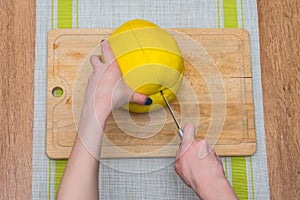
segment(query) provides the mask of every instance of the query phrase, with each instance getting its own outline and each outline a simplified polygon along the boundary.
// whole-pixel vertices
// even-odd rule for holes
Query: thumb
[[[131,97],[130,102],[132,102],[142,105],[151,105],[152,103],[152,99],[143,94],[137,93],[138,92],[133,92],[132,96]]]
[[[194,140],[195,134],[195,127],[193,123],[190,122],[188,123],[184,126],[184,132],[180,148],[178,152],[177,158],[178,158],[182,155],[183,155],[185,151],[187,151],[189,147],[190,147]]]
[[[182,140],[182,144],[187,143],[194,140],[195,134],[195,127],[193,123],[189,122],[184,126],[184,134]]]

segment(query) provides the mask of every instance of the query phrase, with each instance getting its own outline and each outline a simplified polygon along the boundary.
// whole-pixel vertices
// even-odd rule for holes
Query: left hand
[[[129,88],[123,79],[119,66],[110,47],[109,43],[106,40],[101,43],[101,48],[105,63],[102,63],[99,58],[99,56],[91,56],[90,61],[93,67],[93,72],[89,79],[86,91],[85,100],[85,105],[93,108],[97,113],[105,111],[106,114],[109,114],[113,109],[121,106],[129,102],[134,102],[143,105],[146,103],[148,96],[134,92],[131,88]]]
[[[91,56],[90,61],[93,67],[93,73],[90,75],[86,89],[85,98],[85,103],[81,113],[78,132],[81,141],[86,148],[95,158],[99,158],[101,148],[103,132],[107,118],[113,109],[121,106],[129,102],[133,102],[144,105],[145,104],[149,105],[153,101],[145,95],[134,92],[123,80],[121,71],[108,42],[104,40],[101,44],[101,49],[105,62],[106,63],[101,63],[99,56]]]
[[[98,183],[99,171],[99,164],[103,135],[103,131],[105,126],[106,120],[112,109],[121,106],[129,101],[141,104],[150,103],[146,96],[135,92],[126,85],[122,77],[121,72],[108,43],[105,40],[101,45],[105,63],[102,63],[97,56],[91,56],[90,61],[93,66],[93,72],[90,77],[86,88],[85,103],[81,113],[77,138],[76,138],[57,194],[57,199],[99,199]]]

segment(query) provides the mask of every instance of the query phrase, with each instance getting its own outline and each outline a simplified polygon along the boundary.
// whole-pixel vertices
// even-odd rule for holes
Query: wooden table
[[[299,0],[278,0],[268,1],[258,0],[259,25],[261,50],[261,60],[266,137],[271,199],[295,199],[300,196],[300,162],[299,157],[300,151],[299,112],[300,87],[299,82],[300,76],[299,29],[300,17],[299,12],[300,4]],[[0,82],[0,106],[0,115],[1,139],[0,154],[1,158],[0,165],[0,199],[31,199],[32,149],[33,115],[34,62],[35,32],[35,0],[26,1],[0,1],[0,34],[1,65],[0,70],[1,77]]]

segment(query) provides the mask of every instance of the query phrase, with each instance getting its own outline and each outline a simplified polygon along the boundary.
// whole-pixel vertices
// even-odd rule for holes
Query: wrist
[[[86,105],[82,108],[79,125],[79,129],[83,129],[83,130],[87,129],[91,130],[90,129],[89,127],[98,127],[97,129],[97,134],[100,129],[102,133],[104,130],[105,124],[107,119],[110,114],[111,111],[108,109],[98,109],[92,108]],[[96,130],[95,128],[94,129]]]
[[[90,107],[86,105],[82,108],[78,129],[78,138],[87,151],[96,159],[100,159],[101,149],[102,143],[105,125],[107,119],[110,113],[106,110],[99,110],[96,114],[96,109]]]
[[[106,121],[106,120],[112,111],[112,109],[108,106],[104,106],[104,105],[100,107],[101,106],[96,106],[96,105],[92,107],[88,105],[84,105],[81,112],[81,117],[86,117],[88,119],[95,117],[97,121]]]

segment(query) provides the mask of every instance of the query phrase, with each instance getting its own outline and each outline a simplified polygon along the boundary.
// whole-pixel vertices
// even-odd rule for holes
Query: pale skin
[[[135,92],[130,89],[122,79],[121,72],[107,41],[101,43],[102,54],[106,63],[102,63],[98,56],[92,56],[90,60],[94,70],[90,78],[86,90],[85,103],[81,114],[78,133],[58,190],[57,199],[95,199],[99,199],[98,190],[99,161],[102,142],[102,138],[107,118],[113,109],[121,106],[129,102],[134,102],[143,105],[147,100],[147,96]],[[194,135],[195,129],[193,124],[187,123],[184,129],[184,135],[181,146],[179,150],[174,168],[177,173],[186,185],[192,188],[197,195],[203,199],[237,199],[235,194],[224,174],[221,160],[212,150],[210,151],[206,142],[194,140]]]

